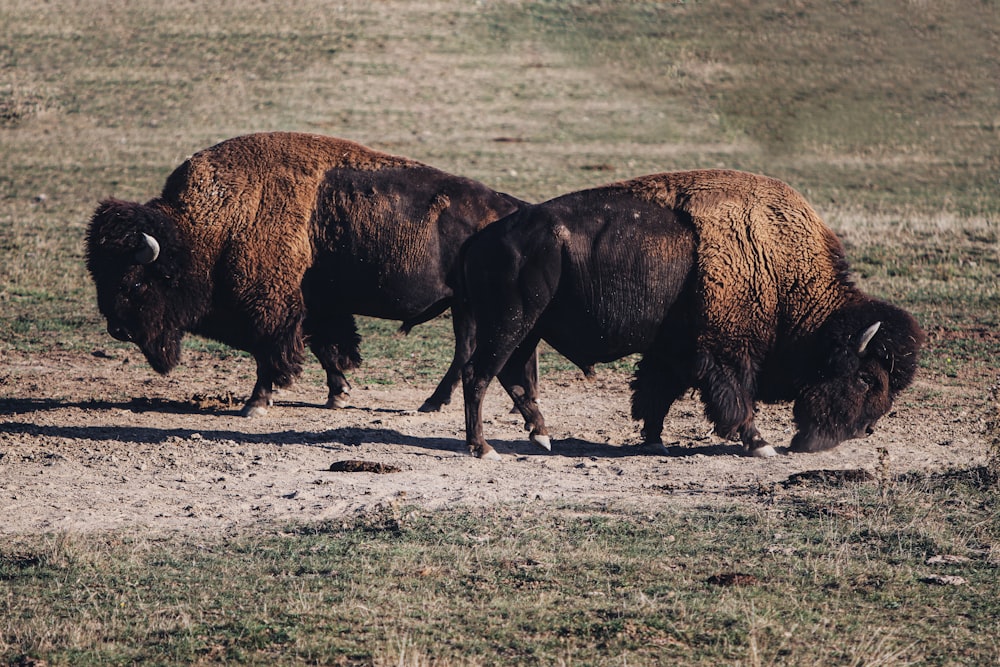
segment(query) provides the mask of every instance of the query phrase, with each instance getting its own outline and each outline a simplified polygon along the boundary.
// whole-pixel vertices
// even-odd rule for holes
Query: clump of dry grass
[[[59,104],[54,94],[43,86],[33,85],[24,86],[11,84],[0,87],[0,128],[14,128],[31,118],[47,113],[57,113],[59,109]]]

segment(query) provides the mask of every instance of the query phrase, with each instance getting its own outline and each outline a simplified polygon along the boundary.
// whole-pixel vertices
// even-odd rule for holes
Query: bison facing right
[[[638,352],[643,353],[633,381],[632,416],[642,422],[645,442],[660,443],[664,420],[671,406],[688,388],[697,388],[719,436],[741,440],[749,455],[770,456],[776,453],[754,426],[754,402],[794,401],[795,434],[790,449],[809,452],[832,448],[844,440],[866,435],[913,378],[924,335],[912,316],[892,305],[866,296],[850,280],[842,245],[800,194],[780,181],[737,171],[704,170],[653,175],[567,195],[533,206],[527,206],[480,231],[464,248],[460,286],[462,306],[474,318],[475,352],[462,371],[469,450],[485,459],[498,456],[482,435],[481,403],[489,382],[497,375],[524,417],[533,441],[548,449],[549,435],[537,403],[531,356],[542,338],[582,369]]]

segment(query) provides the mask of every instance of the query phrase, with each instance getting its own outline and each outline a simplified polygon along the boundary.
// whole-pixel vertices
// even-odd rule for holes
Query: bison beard
[[[658,444],[670,406],[690,388],[699,390],[707,416],[721,437],[741,440],[748,455],[770,456],[776,453],[754,426],[755,402],[794,401],[794,417],[798,430],[791,444],[792,451],[815,452],[870,433],[878,419],[888,412],[896,395],[911,383],[924,335],[912,317],[902,310],[862,294],[849,279],[841,244],[802,197],[781,181],[739,172],[709,170],[653,175],[567,195],[519,211],[479,233],[465,247],[460,298],[474,319],[476,350],[463,372],[467,443],[472,453],[488,459],[498,456],[482,435],[481,398],[496,375],[519,408],[534,441],[545,447],[550,439],[524,362],[542,339],[583,369],[636,352],[643,353],[633,383],[632,417],[642,422],[645,442]]]
[[[443,312],[451,305],[453,272],[459,246],[475,231],[517,209],[523,202],[476,182],[339,139],[300,133],[263,133],[234,138],[197,153],[174,170],[159,197],[144,204],[108,199],[98,206],[87,231],[87,265],[97,289],[98,306],[113,337],[136,343],[156,372],[166,373],[179,363],[183,334],[199,334],[253,354],[257,367],[257,381],[242,413],[261,414],[270,403],[274,386],[288,386],[300,372],[307,343],[327,372],[330,407],[345,406],[350,386],[343,374],[361,363],[354,314],[401,320],[404,330]],[[462,318],[455,317],[457,343],[451,368],[421,409],[435,410],[447,403],[470,352]]]
[[[181,352],[182,331],[174,330],[148,342],[138,344],[141,350],[153,370],[161,374],[166,374],[179,364]]]

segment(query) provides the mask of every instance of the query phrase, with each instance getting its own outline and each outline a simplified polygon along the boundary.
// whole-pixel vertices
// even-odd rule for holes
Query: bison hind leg
[[[512,400],[515,408],[525,420],[525,429],[530,431],[530,441],[546,451],[551,451],[551,439],[538,404],[538,369],[537,346],[540,339],[535,335],[531,335],[518,346],[498,373],[498,378]]]
[[[427,398],[419,408],[418,412],[440,412],[444,406],[450,403],[452,394],[461,380],[462,369],[471,357],[474,344],[475,328],[472,316],[462,304],[456,302],[452,307],[452,323],[455,340],[453,357],[448,369],[431,396]]]

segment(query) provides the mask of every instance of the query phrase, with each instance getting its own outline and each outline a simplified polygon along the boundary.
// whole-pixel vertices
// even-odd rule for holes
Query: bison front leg
[[[741,441],[748,456],[765,458],[774,456],[778,453],[759,433],[753,421],[753,393],[755,381],[748,364],[730,363],[721,363],[712,355],[703,351],[698,356],[698,373],[700,388],[705,407],[706,416],[713,422],[716,434],[725,439]]]
[[[267,408],[273,405],[273,384],[271,381],[262,379],[259,367],[258,368],[258,379],[254,387],[252,394],[239,413],[246,417],[256,417],[261,416],[267,413]]]
[[[348,407],[350,394],[352,388],[345,376],[337,367],[332,366],[326,370],[328,390],[328,397],[324,407],[332,409],[343,408]]]
[[[432,394],[419,408],[418,412],[439,412],[443,406],[450,403],[452,393],[461,380],[463,369],[471,357],[474,345],[475,331],[475,323],[465,307],[458,303],[452,303],[452,319],[455,338],[455,347],[452,361],[445,374]]]
[[[777,455],[777,451],[760,434],[752,422],[740,432],[740,439],[744,446],[745,452],[748,456],[763,458],[769,458]]]
[[[273,403],[273,386],[285,387],[291,384],[296,376],[301,372],[301,363],[303,355],[302,334],[297,330],[292,335],[261,345],[254,355],[257,366],[257,379],[252,394],[242,409],[241,414],[247,417],[256,417],[266,414],[267,410]]]

